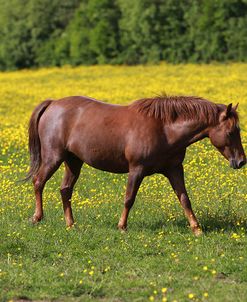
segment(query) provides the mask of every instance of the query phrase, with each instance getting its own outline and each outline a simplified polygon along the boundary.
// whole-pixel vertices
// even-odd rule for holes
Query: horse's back
[[[54,100],[45,112],[41,119],[48,121],[49,120],[59,122],[59,121],[64,124],[68,123],[68,128],[72,129],[78,118],[79,119],[84,120],[84,124],[90,124],[92,121],[96,123],[99,121],[108,117],[112,119],[116,119],[127,114],[122,115],[122,112],[126,110],[127,107],[118,105],[108,104],[88,97],[78,96],[71,96],[73,97],[68,97],[57,100]]]

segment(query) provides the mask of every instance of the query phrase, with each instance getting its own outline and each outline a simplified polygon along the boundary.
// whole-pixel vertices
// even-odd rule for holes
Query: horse
[[[73,188],[79,176],[82,165],[85,163],[94,168],[114,173],[128,173],[128,178],[123,210],[118,225],[120,230],[126,231],[129,212],[134,203],[136,195],[144,177],[157,173],[163,174],[168,179],[180,202],[194,235],[200,235],[202,231],[192,208],[186,189],[184,179],[183,162],[187,147],[192,144],[207,137],[216,148],[229,162],[232,169],[238,169],[246,164],[246,158],[241,141],[238,115],[236,111],[238,105],[234,106],[214,103],[203,98],[191,96],[161,96],[137,100],[128,105],[120,105],[110,104],[91,98],[83,96],[71,96],[56,100],[47,99],[34,109],[29,124],[29,138],[30,168],[26,179],[32,179],[36,200],[35,212],[32,218],[33,223],[39,222],[43,217],[42,194],[45,184],[64,161],[65,171],[60,190],[66,224],[70,228],[74,223],[71,205]]]

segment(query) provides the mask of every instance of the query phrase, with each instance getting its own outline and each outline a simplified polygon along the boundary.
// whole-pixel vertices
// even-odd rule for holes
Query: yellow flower
[[[241,236],[236,233],[233,233],[231,237],[231,238],[235,239],[239,239],[240,237]]]
[[[190,293],[189,295],[188,293],[188,298],[191,299],[192,299],[196,296],[192,293]]]

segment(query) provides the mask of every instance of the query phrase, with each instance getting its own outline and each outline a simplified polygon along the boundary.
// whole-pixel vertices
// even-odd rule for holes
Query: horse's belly
[[[123,161],[118,161],[110,159],[99,160],[91,159],[87,161],[86,159],[85,163],[86,163],[90,166],[95,168],[101,170],[114,173],[128,173],[129,171],[128,163]]]
[[[129,165],[126,159],[123,151],[106,144],[100,146],[94,145],[86,144],[78,148],[72,148],[69,150],[78,157],[84,162],[89,165],[97,169],[114,173],[128,173],[129,169]]]

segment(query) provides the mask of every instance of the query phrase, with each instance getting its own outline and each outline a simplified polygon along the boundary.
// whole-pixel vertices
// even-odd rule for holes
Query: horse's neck
[[[196,142],[205,138],[206,137],[208,137],[208,127],[207,127],[203,129],[201,129],[197,132],[199,133],[193,134],[193,136],[189,139],[188,144],[188,145],[192,144]]]
[[[191,126],[191,134],[188,140],[188,145],[190,145],[205,138],[206,137],[208,137],[208,133],[209,131],[210,125],[204,124],[203,123],[201,124],[195,123],[194,126],[195,127]]]
[[[204,123],[200,123],[192,121],[184,121],[182,122],[175,123],[173,124],[165,127],[166,131],[167,138],[168,140],[176,145],[178,144],[182,147],[186,147],[208,136],[208,132],[209,126]]]

